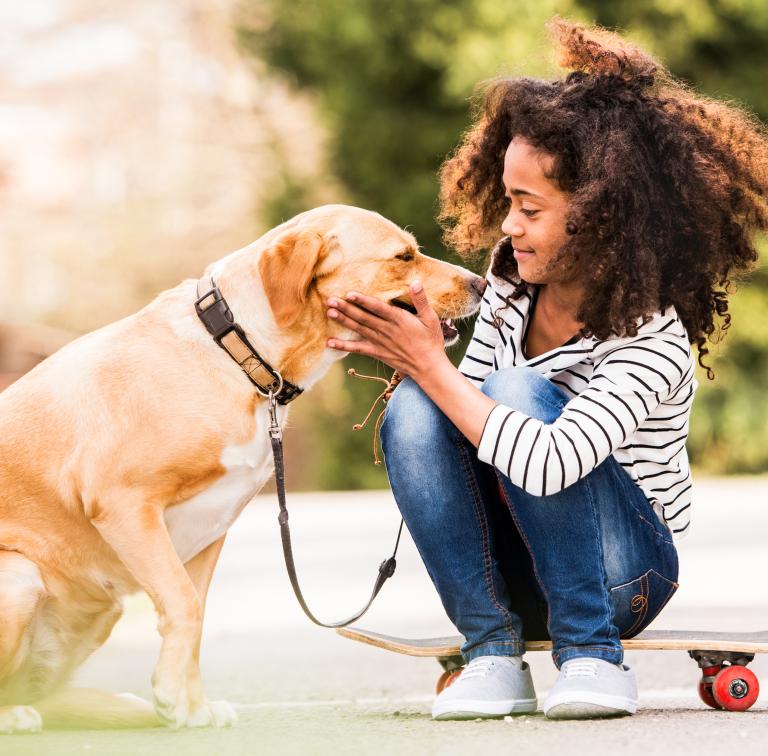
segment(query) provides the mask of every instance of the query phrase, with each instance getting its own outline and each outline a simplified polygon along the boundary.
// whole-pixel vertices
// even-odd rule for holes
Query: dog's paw
[[[0,733],[33,733],[42,731],[42,718],[38,711],[30,706],[10,706],[6,707],[0,707]]]
[[[160,718],[169,726],[176,729],[186,727],[194,728],[209,727],[214,727],[218,728],[232,726],[237,722],[238,717],[233,707],[225,701],[207,701],[197,706],[190,707],[186,693],[183,693],[175,703],[163,698],[156,690],[154,704],[155,710]]]
[[[186,694],[184,691],[177,699],[165,694],[157,688],[154,689],[154,707],[155,711],[163,723],[173,728],[179,728],[187,726],[189,717],[189,708]]]
[[[228,727],[237,724],[238,720],[238,716],[233,706],[226,701],[212,701],[207,703],[211,710],[213,717],[213,725],[216,727]]]
[[[227,701],[207,701],[190,713],[187,723],[188,727],[214,727],[218,728],[231,726],[237,723],[238,717],[236,712],[232,706]]]

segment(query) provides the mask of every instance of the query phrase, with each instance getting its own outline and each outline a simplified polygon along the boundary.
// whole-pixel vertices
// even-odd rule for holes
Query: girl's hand
[[[327,346],[342,351],[363,354],[382,361],[398,371],[403,377],[410,376],[418,382],[424,373],[434,369],[449,359],[445,353],[443,332],[438,316],[430,305],[420,282],[416,280],[409,287],[412,301],[418,315],[353,291],[344,298],[329,298],[327,316],[361,336],[362,340],[341,340],[336,338],[328,339]]]

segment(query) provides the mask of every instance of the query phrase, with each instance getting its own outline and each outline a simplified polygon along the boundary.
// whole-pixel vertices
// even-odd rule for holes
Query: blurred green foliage
[[[245,0],[239,36],[243,49],[266,62],[272,71],[314,97],[329,135],[329,170],[342,193],[335,199],[374,209],[414,232],[427,253],[449,260],[434,219],[437,207],[437,170],[470,122],[470,98],[478,83],[499,74],[558,75],[544,31],[544,23],[555,14],[620,29],[631,39],[660,57],[675,74],[711,96],[741,101],[768,120],[768,91],[765,87],[765,51],[768,47],[768,4],[763,0],[476,0],[254,0]],[[768,379],[768,272],[760,269],[732,300],[733,324],[724,343],[713,346],[710,360],[718,376],[713,384],[701,373],[689,444],[693,464],[710,472],[756,472],[768,470],[768,430],[765,391]],[[353,423],[364,416],[377,388],[342,378],[339,370],[332,379],[332,389],[301,410],[300,421],[310,428],[306,485],[319,488],[341,488],[385,485],[384,473],[370,464],[370,430],[361,442],[341,421]],[[270,200],[264,221],[271,225],[317,203],[322,188],[286,176],[283,189]],[[390,372],[361,358],[348,358],[344,367],[354,366],[361,372]]]
[[[640,45],[656,53],[673,73],[711,96],[742,101],[764,119],[768,119],[768,90],[766,86],[766,51],[768,43],[768,3],[762,0],[610,0],[578,0],[587,18],[607,26],[620,29]]]

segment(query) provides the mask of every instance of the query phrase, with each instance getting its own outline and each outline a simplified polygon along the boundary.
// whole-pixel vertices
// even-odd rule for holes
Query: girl
[[[389,402],[381,434],[392,491],[448,614],[465,638],[466,669],[433,703],[435,719],[491,717],[536,710],[537,702],[528,666],[522,659],[526,639],[551,638],[559,678],[542,706],[550,719],[634,714],[638,703],[634,673],[623,662],[621,641],[642,631],[677,590],[678,563],[675,542],[688,532],[691,510],[691,478],[685,446],[696,383],[692,343],[705,370],[706,338],[727,327],[730,276],[751,267],[757,256],[751,237],[768,226],[768,140],[761,125],[740,109],[694,95],[640,50],[612,34],[555,19],[550,26],[569,74],[562,80],[503,79],[488,87],[479,117],[441,173],[442,214],[448,241],[464,254],[491,247],[500,227],[504,237],[492,250],[484,295],[474,334],[458,370],[444,352],[440,325],[418,281],[410,286],[416,316],[354,292],[329,300],[328,315],[357,333],[358,340],[331,340],[329,347],[379,358],[406,376]]]

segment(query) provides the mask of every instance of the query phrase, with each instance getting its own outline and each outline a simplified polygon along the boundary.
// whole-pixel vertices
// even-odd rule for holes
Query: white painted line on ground
[[[231,704],[237,709],[247,710],[277,708],[304,708],[346,706],[359,706],[424,703],[430,703],[435,695],[420,695],[414,696],[391,698],[384,697],[374,698],[342,699],[335,699],[308,701],[284,701],[249,703],[237,703]]]
[[[421,704],[430,703],[434,698],[434,694],[424,694],[411,696],[358,698],[354,699],[335,699],[304,701],[270,701],[254,703],[237,703],[233,704],[236,709],[245,710],[305,708],[335,707],[344,706],[374,706],[385,705],[392,706],[408,704]],[[683,700],[687,703],[695,703],[703,706],[699,700],[694,688],[687,687],[669,689],[642,691],[639,701],[641,707],[647,707],[657,701],[664,701]],[[755,705],[768,704],[768,695],[761,695]],[[539,694],[539,700],[542,702],[548,691]]]

